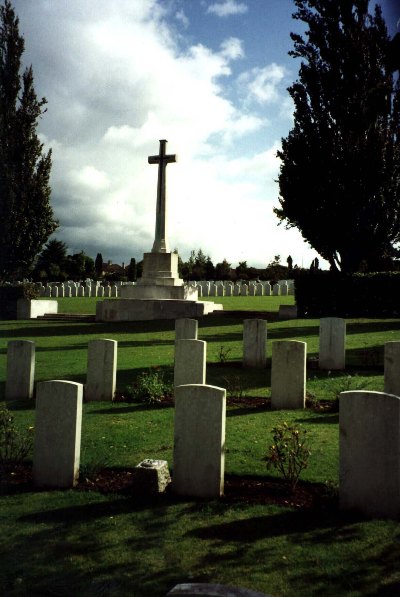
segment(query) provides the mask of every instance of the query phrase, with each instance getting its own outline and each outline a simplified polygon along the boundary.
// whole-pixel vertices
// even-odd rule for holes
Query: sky
[[[71,254],[82,250],[94,258],[101,252],[104,261],[127,264],[132,257],[138,260],[153,247],[158,167],[148,164],[148,156],[158,154],[160,138],[168,140],[167,153],[177,155],[177,162],[167,166],[168,237],[171,250],[177,249],[184,262],[192,251],[202,250],[215,264],[225,259],[235,267],[241,260],[254,267],[264,267],[278,254],[285,265],[288,254],[297,265],[307,267],[317,255],[296,229],[286,230],[272,211],[279,203],[277,151],[293,125],[293,107],[287,89],[297,77],[300,62],[287,54],[292,48],[290,32],[302,32],[302,23],[291,19],[295,8],[293,0],[12,0],[25,41],[24,64],[33,66],[36,94],[47,99],[47,111],[39,121],[38,132],[45,149],[52,148],[51,202],[60,226],[53,237],[66,243]],[[379,1],[392,36],[400,27],[400,0]]]

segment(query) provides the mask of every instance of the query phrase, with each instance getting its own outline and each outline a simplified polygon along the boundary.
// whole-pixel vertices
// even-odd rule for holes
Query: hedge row
[[[295,279],[295,298],[298,309],[299,317],[327,317],[331,316],[344,317],[400,317],[400,272],[362,274],[358,273],[349,275],[324,271],[298,273]]]

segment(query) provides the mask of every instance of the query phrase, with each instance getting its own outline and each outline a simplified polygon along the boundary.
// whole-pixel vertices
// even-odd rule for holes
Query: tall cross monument
[[[166,198],[166,168],[168,163],[172,163],[177,161],[177,155],[166,155],[166,140],[160,140],[159,154],[154,156],[148,156],[148,164],[158,164],[157,202],[156,213],[155,238],[152,250],[153,253],[169,253],[169,247],[166,230],[167,213]]]

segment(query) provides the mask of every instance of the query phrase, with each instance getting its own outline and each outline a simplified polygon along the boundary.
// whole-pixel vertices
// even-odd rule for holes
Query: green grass
[[[370,521],[338,511],[335,499],[318,511],[221,500],[193,500],[164,497],[141,500],[123,493],[107,494],[77,491],[35,491],[29,488],[23,491],[4,490],[0,495],[1,549],[0,592],[6,595],[106,595],[163,596],[177,583],[191,581],[221,583],[246,587],[275,596],[331,596],[398,595],[400,591],[400,524],[393,521]],[[33,321],[0,322],[0,381],[4,389],[7,340],[12,339],[34,339],[37,345],[36,379],[72,379],[84,383],[88,340],[100,337],[118,339],[118,386],[121,390],[142,371],[154,365],[173,370],[174,322],[135,322],[127,324],[60,323]],[[262,479],[277,476],[274,470],[267,471],[263,458],[272,439],[271,428],[283,419],[308,428],[312,452],[309,466],[302,476],[303,482],[324,483],[335,489],[338,482],[338,414],[310,410],[277,412],[268,408],[228,407],[226,427],[226,474],[247,475]],[[145,457],[167,459],[172,468],[174,408],[149,408],[143,405],[120,403],[90,403],[83,406],[81,472],[89,475],[102,466],[125,468],[133,467]],[[360,386],[376,390],[383,390],[383,345],[388,340],[400,340],[400,319],[347,320],[347,372],[332,374],[308,367],[307,391],[315,400],[330,399],[340,390]],[[199,321],[199,338],[207,341],[207,381],[254,397],[270,395],[269,370],[241,369],[243,316],[214,314]],[[268,356],[273,339],[297,339],[307,342],[309,357],[318,355],[318,320],[268,321]],[[262,310],[257,301],[262,301],[266,312],[277,310],[279,297],[229,297],[218,299],[233,310]],[[34,423],[33,403],[25,403],[12,412],[20,428]],[[95,299],[58,299],[69,313],[81,301],[80,312],[92,313]],[[221,346],[227,357],[225,365],[220,362]]]

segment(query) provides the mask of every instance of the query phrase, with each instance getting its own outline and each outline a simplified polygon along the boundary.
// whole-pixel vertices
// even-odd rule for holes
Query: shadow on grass
[[[120,403],[116,402],[115,405],[110,408],[102,408],[88,412],[87,415],[98,414],[103,415],[116,414],[120,414],[136,412],[141,412],[159,410],[163,410],[167,408],[173,408],[173,404],[160,404],[150,405],[143,403],[128,403],[130,402]]]
[[[317,416],[313,418],[295,418],[296,423],[315,424],[315,423],[320,424],[332,424],[339,425],[339,415],[336,411],[336,413],[328,413],[330,414],[325,413],[321,414],[317,413]]]

